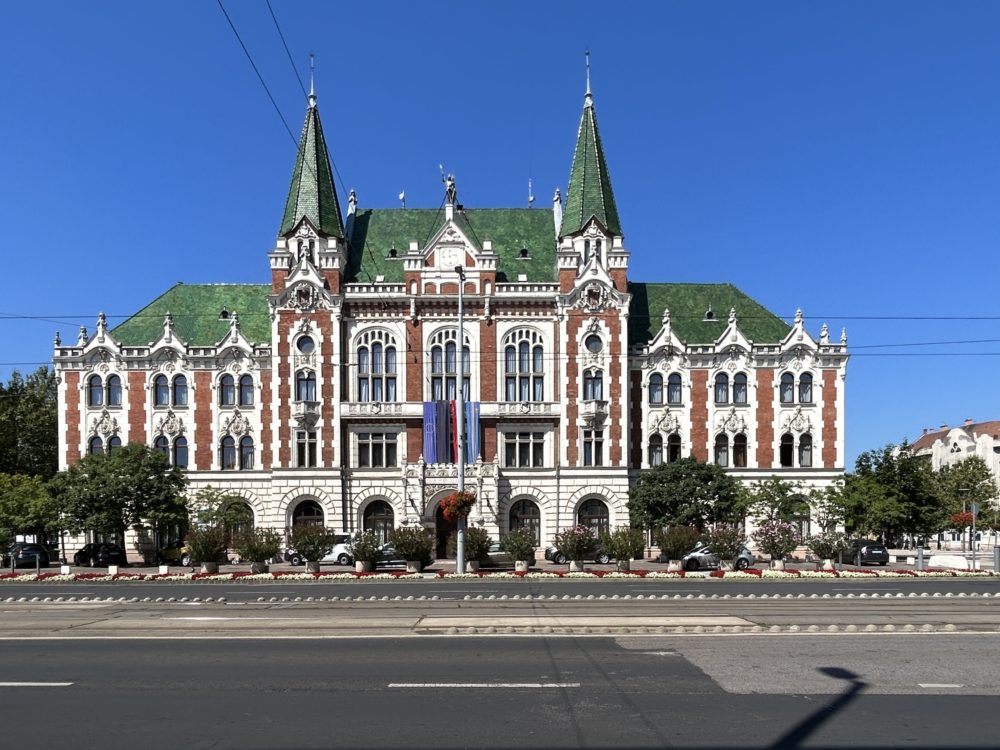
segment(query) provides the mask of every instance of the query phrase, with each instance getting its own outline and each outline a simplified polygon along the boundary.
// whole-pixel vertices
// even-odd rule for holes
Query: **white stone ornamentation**
[[[719,415],[717,426],[720,431],[724,431],[736,434],[746,431],[747,427],[745,419],[743,415],[739,413],[735,407],[731,407],[728,412]]]
[[[678,416],[669,410],[659,412],[655,412],[650,415],[649,424],[650,433],[655,433],[660,432],[668,434],[672,434],[678,432],[680,427],[680,422]]]
[[[106,438],[113,435],[117,435],[119,431],[119,426],[116,418],[112,417],[106,408],[99,415],[92,420],[90,431],[90,435],[100,435]]]
[[[810,415],[802,410],[802,406],[796,406],[794,411],[786,415],[782,421],[782,430],[802,433],[811,431],[812,427]]]
[[[183,433],[185,428],[182,419],[175,414],[172,410],[168,410],[167,415],[159,417],[154,431],[158,434],[172,437]]]
[[[252,431],[252,427],[248,419],[237,409],[231,416],[226,418],[223,422],[222,429],[223,432],[236,436],[248,434]]]

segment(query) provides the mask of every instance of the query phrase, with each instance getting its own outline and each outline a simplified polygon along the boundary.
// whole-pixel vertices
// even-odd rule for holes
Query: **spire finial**
[[[589,48],[585,48],[586,88],[585,96],[589,102],[592,97],[590,78],[590,55]]]
[[[316,98],[314,85],[315,63],[315,54],[311,52],[309,56],[310,60],[310,86],[309,101],[310,107],[315,107],[316,103]]]

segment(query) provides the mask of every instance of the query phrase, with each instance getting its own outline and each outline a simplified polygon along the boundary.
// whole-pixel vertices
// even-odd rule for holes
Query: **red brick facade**
[[[757,380],[756,396],[757,400],[756,414],[757,436],[757,463],[760,468],[771,468],[774,464],[774,371],[770,369],[761,369],[756,372]]]
[[[71,464],[77,462],[81,456],[80,446],[81,442],[80,409],[81,392],[80,383],[80,372],[68,371],[63,374],[66,397],[63,412],[65,416],[66,426],[67,463]]]
[[[146,431],[147,408],[146,373],[139,371],[128,372],[129,398],[128,429],[129,442],[140,443],[148,442]]]
[[[194,374],[196,390],[194,419],[196,428],[197,444],[195,451],[195,465],[198,470],[211,470],[216,439],[212,422],[212,389],[213,373],[206,371],[199,371]]]
[[[837,450],[837,372],[828,370],[823,372],[823,400],[822,419],[823,423],[822,434],[823,445],[822,452],[822,461],[825,468],[836,468]]]
[[[690,410],[692,426],[691,431],[691,455],[702,461],[708,461],[708,385],[708,372],[704,370],[692,370],[691,375],[691,403]]]

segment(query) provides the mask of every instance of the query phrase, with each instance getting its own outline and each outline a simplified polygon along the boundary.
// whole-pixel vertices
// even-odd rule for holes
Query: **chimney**
[[[948,427],[947,423],[942,423],[939,428],[941,431],[945,431],[949,428]]]
[[[964,426],[969,426],[973,424],[973,419],[971,418],[966,418],[964,421]]]

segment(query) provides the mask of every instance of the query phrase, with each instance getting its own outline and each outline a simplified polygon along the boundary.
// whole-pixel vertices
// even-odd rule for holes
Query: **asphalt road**
[[[1000,682],[993,666],[1000,657],[1000,636],[928,636],[760,637],[751,642],[737,638],[402,638],[283,641],[268,640],[116,641],[0,641],[0,699],[5,747],[32,747],[305,749],[310,748],[603,748],[752,749],[759,748],[991,748],[997,745],[994,721]],[[15,685],[29,681],[59,686]]]

